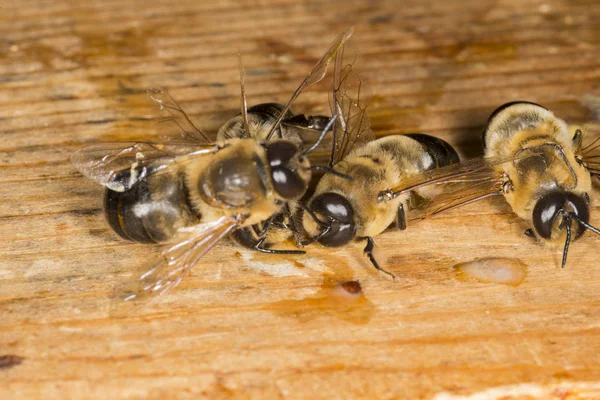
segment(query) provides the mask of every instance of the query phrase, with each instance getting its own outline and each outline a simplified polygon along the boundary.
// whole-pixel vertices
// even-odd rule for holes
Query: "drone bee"
[[[392,225],[401,230],[407,229],[407,221],[413,219],[412,214],[431,194],[432,190],[416,190],[398,197],[387,203],[377,202],[376,194],[393,184],[432,169],[454,164],[459,160],[456,152],[448,143],[438,138],[423,134],[408,134],[387,136],[371,142],[352,151],[341,161],[335,163],[335,170],[353,178],[351,181],[328,173],[320,180],[313,196],[309,201],[304,216],[304,228],[312,236],[311,240],[316,240],[323,245],[330,247],[338,247],[346,244],[355,239],[365,239],[367,244],[364,250],[375,268],[393,277],[394,275],[380,267],[373,254],[374,242],[373,236],[378,235]]]
[[[293,216],[298,208],[296,200],[288,200],[283,207],[282,211],[259,223],[249,226],[239,228],[230,235],[237,243],[247,248],[257,250],[265,253],[280,254],[301,254],[305,252],[294,250],[281,250],[271,249],[272,245],[280,243],[294,237],[298,247],[302,247],[302,240],[299,229],[296,224]],[[331,129],[332,121],[329,117],[321,116],[313,116],[295,115],[288,109],[279,127],[275,136],[286,139],[301,148],[303,141],[298,132],[308,130],[323,132]],[[273,103],[264,103],[248,108],[248,122],[251,131],[255,131],[264,136],[268,131],[259,127],[265,125],[270,126],[284,109],[284,105]],[[241,114],[231,119],[220,128],[217,135],[217,141],[223,141],[235,138],[247,138],[242,115]],[[327,169],[326,167],[313,165],[311,169]]]
[[[421,209],[419,218],[425,218],[453,208],[495,195],[503,195],[515,213],[533,227],[524,232],[529,236],[533,236],[550,247],[557,248],[563,244],[562,268],[566,265],[568,250],[572,239],[577,239],[587,230],[600,234],[599,230],[589,224],[590,215],[589,196],[592,175],[599,176],[600,170],[598,138],[584,146],[584,133],[581,128],[568,125],[543,106],[531,102],[519,101],[505,104],[492,113],[483,134],[485,157],[429,172],[381,192],[379,196],[379,201],[392,201],[396,198],[414,190],[432,187],[441,188],[441,194]]]
[[[326,126],[314,145],[303,151],[294,141],[286,139],[286,131],[281,125],[294,101],[304,88],[323,79],[330,61],[353,33],[352,28],[335,40],[302,83],[285,106],[274,108],[272,118],[260,120],[260,108],[248,113],[241,67],[241,127],[243,134],[231,134],[232,126],[222,131],[224,139],[213,142],[197,128],[163,87],[149,88],[149,96],[163,108],[170,112],[172,120],[183,129],[181,140],[162,143],[140,142],[136,143],[110,142],[87,146],[74,153],[71,158],[74,165],[86,176],[105,186],[105,213],[110,226],[122,237],[139,243],[168,243],[157,263],[139,277],[138,285],[125,300],[155,299],[179,283],[188,270],[194,266],[204,254],[228,234],[238,229],[269,221],[272,216],[279,214],[288,202],[300,199],[306,190],[312,171],[307,155],[322,141],[330,126]]]
[[[311,237],[306,243],[317,241],[326,247],[340,247],[355,239],[366,239],[367,244],[364,250],[375,268],[395,278],[393,274],[381,268],[373,255],[374,237],[395,223],[398,229],[405,230],[413,208],[417,207],[429,195],[428,191],[417,191],[398,197],[387,203],[377,203],[377,194],[386,188],[400,184],[410,177],[434,169],[457,163],[458,156],[454,149],[443,140],[423,134],[393,135],[374,140],[366,110],[371,98],[367,83],[354,69],[354,57],[348,62],[343,61],[345,55],[343,51],[336,55],[333,98],[334,110],[339,110],[338,117],[334,124],[334,145],[329,164],[337,174],[326,173],[317,184],[315,191],[304,207],[303,227]],[[339,174],[351,177],[351,180],[341,178]]]

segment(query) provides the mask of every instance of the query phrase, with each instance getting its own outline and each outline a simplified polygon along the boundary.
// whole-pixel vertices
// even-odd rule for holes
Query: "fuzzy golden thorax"
[[[221,150],[212,156],[199,158],[187,164],[184,169],[186,185],[189,191],[190,200],[197,213],[202,216],[202,221],[212,221],[224,216],[236,214],[245,216],[242,226],[248,226],[265,220],[272,215],[281,211],[283,203],[278,195],[274,192],[264,149],[260,144],[253,139],[231,139],[219,144],[228,144]]]

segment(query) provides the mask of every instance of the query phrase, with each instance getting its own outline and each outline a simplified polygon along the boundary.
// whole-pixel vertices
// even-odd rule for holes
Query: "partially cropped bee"
[[[221,239],[233,231],[271,220],[273,216],[280,214],[288,202],[300,199],[305,192],[311,176],[311,167],[307,155],[316,145],[301,151],[295,136],[281,124],[289,115],[290,106],[304,88],[323,79],[329,62],[352,34],[352,28],[335,40],[285,106],[263,105],[247,111],[242,71],[241,67],[242,108],[238,124],[230,122],[220,131],[220,139],[213,143],[204,133],[197,128],[164,88],[154,87],[149,90],[150,97],[171,113],[172,119],[185,131],[181,140],[162,143],[139,142],[135,143],[115,142],[98,144],[84,147],[72,155],[72,162],[83,174],[105,186],[105,212],[110,226],[122,237],[136,242],[149,243],[166,242],[170,243],[156,264],[140,276],[139,284],[125,300],[156,298],[178,284],[188,270]],[[317,142],[321,141],[330,127],[325,126]]]
[[[529,236],[534,236],[552,248],[556,248],[563,244],[562,268],[566,263],[568,250],[571,240],[580,237],[586,229],[600,234],[599,230],[590,225],[589,194],[591,187],[591,176],[600,174],[600,166],[597,139],[584,147],[584,132],[578,127],[568,127],[566,123],[544,107],[534,103],[520,101],[505,104],[493,112],[483,133],[485,157],[469,161],[430,172],[381,192],[379,196],[379,201],[390,201],[413,190],[436,187],[443,193],[421,209],[421,219],[458,206],[496,195],[503,195],[515,213],[533,227],[525,232]]]
[[[443,140],[423,134],[395,135],[374,140],[366,110],[371,98],[367,83],[354,69],[354,57],[350,56],[350,62],[343,61],[345,54],[341,52],[336,55],[333,98],[334,110],[339,110],[339,118],[334,124],[334,150],[329,161],[336,174],[326,172],[317,185],[314,193],[304,208],[303,223],[304,229],[312,237],[307,242],[316,241],[328,247],[342,246],[355,239],[365,239],[367,244],[364,250],[375,268],[390,275],[395,276],[380,267],[373,254],[374,241],[372,237],[381,233],[394,223],[398,229],[405,229],[412,212],[429,196],[428,191],[417,191],[396,197],[392,201],[384,203],[377,202],[377,194],[384,189],[398,185],[411,177],[429,170],[456,163],[460,160],[454,149]],[[357,142],[367,142],[362,145],[354,147]],[[347,180],[338,174],[353,178]]]
[[[296,250],[282,250],[272,249],[271,245],[284,242],[293,236],[298,246],[302,246],[300,230],[296,225],[293,217],[297,208],[296,200],[288,200],[280,213],[273,215],[268,219],[259,223],[237,229],[231,235],[235,241],[245,247],[267,253],[278,254],[300,254],[305,252]],[[302,130],[310,130],[323,132],[331,129],[330,117],[295,115],[288,109],[277,131],[279,136],[302,148],[303,141],[299,133]],[[248,108],[248,122],[251,131],[255,131],[264,136],[269,132],[259,127],[273,124],[284,109],[284,105],[273,103],[265,103]],[[242,115],[238,115],[230,120],[221,127],[217,135],[217,141],[223,141],[235,138],[247,138]],[[321,169],[321,166],[312,166],[313,169]]]

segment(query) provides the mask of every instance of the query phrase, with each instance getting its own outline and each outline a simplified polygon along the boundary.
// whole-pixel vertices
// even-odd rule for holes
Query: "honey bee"
[[[303,208],[303,227],[311,237],[305,243],[317,241],[326,247],[340,247],[355,239],[362,239],[367,241],[364,251],[376,269],[394,278],[393,274],[380,267],[373,254],[374,237],[395,223],[398,229],[405,229],[414,209],[419,207],[432,190],[416,191],[394,198],[391,202],[381,203],[377,201],[377,194],[384,189],[398,185],[411,177],[433,169],[457,163],[459,159],[454,149],[443,140],[424,134],[393,135],[374,140],[366,110],[370,100],[370,92],[367,82],[354,67],[356,57],[351,55],[348,61],[343,61],[347,54],[343,51],[337,54],[334,70],[333,108],[338,111],[338,118],[334,123],[334,145],[329,164],[336,173],[326,173],[317,185],[314,193]],[[344,175],[353,179],[343,179]]]
[[[543,106],[525,101],[506,103],[493,112],[483,133],[485,156],[480,158],[426,173],[381,192],[378,199],[384,202],[391,201],[414,190],[435,187],[440,188],[440,195],[421,208],[419,218],[425,218],[453,208],[495,195],[503,195],[515,213],[532,227],[524,232],[553,248],[562,247],[562,268],[566,265],[568,251],[571,240],[577,239],[587,230],[600,234],[599,230],[589,224],[591,177],[600,174],[599,137],[584,146],[584,139],[588,142],[581,127],[568,125]]]
[[[297,209],[297,200],[288,200],[283,206],[282,211],[272,216],[266,220],[250,226],[242,227],[234,231],[231,236],[237,243],[247,248],[273,254],[301,254],[305,252],[294,250],[281,250],[271,249],[272,245],[284,242],[292,237],[296,240],[296,245],[302,248],[302,240],[299,227],[297,227],[293,216]],[[329,117],[321,116],[313,116],[295,115],[288,110],[278,129],[278,136],[287,140],[302,148],[303,141],[300,135],[300,131],[309,130],[323,132],[331,129],[332,121]],[[284,105],[273,103],[265,103],[248,108],[248,121],[250,129],[264,135],[269,132],[259,126],[272,124],[283,110]],[[238,115],[227,122],[218,130],[217,141],[223,141],[235,138],[247,138],[246,132],[244,128],[242,115]],[[313,170],[325,168],[320,166],[312,166]]]
[[[149,96],[171,115],[171,119],[184,131],[180,139],[162,143],[140,142],[105,142],[84,147],[72,155],[71,161],[84,175],[105,186],[105,213],[110,226],[122,237],[139,243],[167,243],[158,261],[138,277],[135,287],[125,297],[125,301],[134,301],[147,305],[178,284],[187,272],[208,251],[223,238],[236,230],[262,223],[267,225],[273,216],[280,214],[288,202],[300,199],[306,190],[313,169],[307,156],[323,139],[332,124],[325,126],[315,144],[308,149],[301,150],[295,136],[282,123],[290,113],[289,109],[303,89],[323,79],[329,63],[353,32],[353,28],[337,37],[285,106],[263,105],[247,110],[241,61],[241,117],[229,122],[220,132],[221,139],[211,143],[207,135],[197,128],[164,88],[156,87],[149,88]]]

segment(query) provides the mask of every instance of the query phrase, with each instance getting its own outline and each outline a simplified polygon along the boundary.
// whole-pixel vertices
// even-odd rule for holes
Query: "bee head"
[[[578,217],[577,219],[587,223],[590,216],[588,203],[584,197],[569,192],[553,191],[538,200],[534,208],[532,218],[534,228],[536,232],[541,238],[549,240],[557,230],[560,231],[566,226],[563,220],[571,218],[574,215]],[[577,227],[576,238],[582,235],[585,229],[583,225],[578,222]]]
[[[275,140],[269,142],[266,146],[266,153],[270,168],[272,181],[275,190],[284,200],[292,200],[299,199],[305,192],[311,176],[311,172],[308,159],[303,155],[298,147],[293,143],[287,140]]]
[[[586,194],[582,196],[569,192],[565,192],[557,190],[548,193],[539,199],[535,204],[532,216],[533,227],[538,236],[544,240],[549,241],[560,238],[566,229],[566,239],[563,254],[563,259],[562,266],[565,267],[567,253],[571,238],[573,226],[571,222],[575,222],[575,239],[581,236],[587,228],[597,233],[597,229],[588,224],[590,216],[589,205],[589,201]]]
[[[321,194],[312,200],[310,206],[310,210],[315,213],[326,218],[327,222],[326,233],[321,235],[318,241],[325,246],[336,247],[344,245],[351,241],[355,237],[356,231],[356,226],[354,220],[354,212],[352,207],[348,200],[340,194],[330,192]]]

